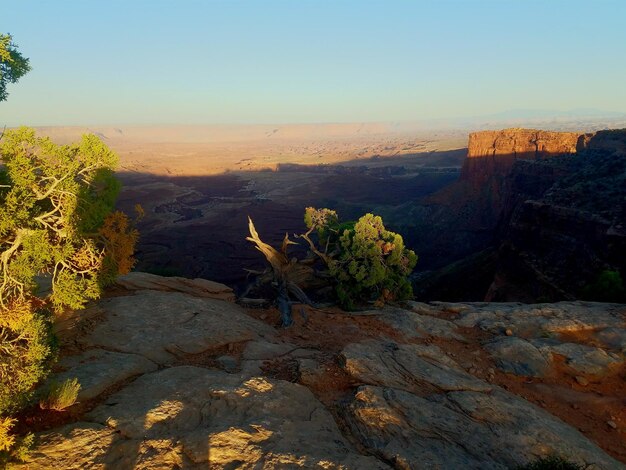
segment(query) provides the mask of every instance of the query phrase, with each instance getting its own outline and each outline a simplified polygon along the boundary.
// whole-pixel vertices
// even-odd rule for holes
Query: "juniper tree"
[[[8,94],[6,88],[8,83],[15,83],[25,74],[30,70],[29,59],[24,57],[17,49],[17,47],[13,42],[11,34],[0,34],[0,101],[6,101]]]
[[[344,308],[353,309],[358,303],[373,300],[379,305],[391,300],[405,300],[412,296],[412,287],[408,277],[418,261],[416,254],[405,247],[402,236],[386,229],[381,217],[368,213],[355,222],[340,223],[336,213],[327,209],[317,209],[310,207],[305,211],[305,222],[309,230],[302,236],[309,244],[313,252],[322,258],[327,266],[330,274],[335,279],[335,289],[339,302]],[[317,249],[309,236],[314,230],[317,234],[319,243],[323,248]]]
[[[31,128],[6,131],[0,143],[0,157],[2,164],[0,171],[0,416],[5,430],[10,424],[8,416],[25,404],[30,397],[34,386],[46,376],[52,356],[49,325],[52,315],[67,309],[80,309],[91,299],[98,299],[104,286],[120,272],[128,272],[132,266],[134,246],[138,236],[125,214],[113,211],[120,185],[112,172],[119,158],[95,135],[85,135],[79,143],[68,145],[57,145],[48,138],[37,137]]]

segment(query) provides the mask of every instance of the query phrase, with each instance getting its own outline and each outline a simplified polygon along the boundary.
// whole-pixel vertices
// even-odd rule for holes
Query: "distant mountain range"
[[[491,114],[424,121],[420,124],[434,128],[449,128],[475,130],[494,129],[506,127],[534,127],[549,130],[579,130],[594,131],[604,129],[626,127],[626,112],[609,111],[593,108],[577,108],[569,110],[537,109],[513,109]]]

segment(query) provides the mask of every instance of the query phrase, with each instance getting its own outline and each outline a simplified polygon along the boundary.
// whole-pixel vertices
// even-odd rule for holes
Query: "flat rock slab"
[[[206,298],[199,298],[178,292],[138,291],[133,295],[106,299],[99,303],[105,312],[104,320],[82,341],[89,346],[130,353],[139,354],[159,364],[168,364],[174,362],[178,355],[197,354],[232,343],[257,339],[263,336],[273,336],[275,331],[272,327],[249,316],[237,304]]]
[[[352,432],[366,449],[398,468],[409,469],[510,469],[527,464],[539,457],[555,454],[566,456],[568,460],[597,469],[616,470],[626,468],[621,463],[613,459],[573,428],[537,407],[513,395],[499,390],[489,393],[462,391],[421,397],[403,390],[383,387],[363,386],[358,389],[353,401],[342,410],[342,415]]]
[[[75,423],[41,435],[29,469],[50,468],[76,469],[93,468],[135,468],[139,469],[174,468],[204,469],[208,468],[279,469],[301,468],[348,469],[378,469],[389,468],[377,459],[359,454],[345,441],[331,415],[306,387],[288,382],[257,377],[244,379],[223,372],[183,365],[144,375],[88,414],[84,423]]]
[[[487,350],[494,359],[497,367],[503,371],[508,373],[523,376],[544,377],[551,367],[551,356],[541,352],[538,348],[529,342],[520,338],[503,336],[491,341],[484,345],[485,350]]]
[[[490,391],[492,387],[487,383],[478,379],[462,370],[455,362],[436,346],[432,345],[400,344],[376,340],[369,340],[361,343],[354,343],[345,347],[341,354],[344,362],[343,368],[353,377],[366,384],[382,385],[418,393],[434,389],[447,391],[458,390]]]
[[[452,322],[429,315],[422,315],[413,311],[396,308],[384,308],[382,315],[378,318],[409,338],[419,338],[431,336],[464,341],[464,337],[457,332],[457,326]]]
[[[24,470],[57,468],[62,469],[73,469],[106,468],[104,458],[109,457],[111,449],[120,442],[121,436],[113,429],[97,423],[79,422],[66,425],[48,432],[40,433],[37,437],[37,446],[32,449],[29,455],[29,463],[21,465],[16,465],[12,468],[19,468]],[[116,460],[109,458],[109,461]]]
[[[593,339],[608,349],[612,349],[626,353],[626,327],[624,328],[607,328],[593,333],[592,335]]]
[[[67,379],[76,378],[81,386],[77,398],[79,402],[95,398],[106,390],[132,377],[157,370],[157,365],[153,362],[140,355],[114,352],[97,349],[93,349],[76,356],[64,357],[58,364],[66,370],[53,375],[51,380],[61,383]]]
[[[530,341],[545,355],[550,356],[556,354],[564,356],[566,365],[579,373],[600,376],[607,374],[615,367],[624,363],[624,358],[622,354],[608,353],[602,349],[581,344],[573,343],[562,343],[553,339],[538,339]]]
[[[226,285],[205,279],[200,278],[190,279],[179,277],[164,277],[152,274],[141,272],[132,272],[116,278],[116,284],[129,290],[151,290],[177,292],[186,293],[198,297],[205,297],[228,301],[234,301],[236,297],[232,289]]]
[[[626,329],[626,306],[619,304],[612,304],[578,301],[580,302],[563,302],[548,304],[523,305],[515,303],[486,304],[482,303],[472,304],[463,304],[468,308],[461,313],[459,319],[454,321],[457,325],[467,327],[477,327],[495,334],[503,334],[506,329],[510,329],[516,336],[531,337],[539,337],[547,333],[568,333],[584,331],[601,330],[607,328]]]

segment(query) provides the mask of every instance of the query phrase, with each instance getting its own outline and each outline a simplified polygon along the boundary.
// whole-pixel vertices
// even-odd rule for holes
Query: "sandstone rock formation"
[[[191,279],[180,277],[164,277],[142,272],[132,272],[126,275],[120,276],[115,283],[120,286],[130,290],[136,290],[143,289],[187,293],[197,297],[205,297],[230,301],[235,301],[235,296],[231,288],[223,284],[201,278]]]
[[[517,159],[530,160],[537,160],[547,158],[551,156],[572,154],[577,151],[578,142],[582,138],[581,134],[568,132],[556,132],[528,129],[518,129],[514,128],[497,131],[483,131],[470,133],[469,137],[467,157],[461,175],[461,179],[470,181],[474,187],[498,177],[506,176]]]
[[[602,131],[591,134],[552,132],[523,129],[506,129],[499,131],[483,131],[470,134],[467,156],[459,181],[409,207],[403,207],[395,223],[403,224],[402,220],[415,219],[415,225],[404,222],[407,244],[415,247],[427,264],[439,270],[419,277],[416,293],[426,299],[472,300],[536,302],[580,298],[585,287],[596,280],[604,269],[626,271],[626,160],[626,130]],[[472,272],[473,282],[466,282]]]
[[[512,128],[501,130],[473,132],[469,134],[468,153],[468,159],[483,157],[494,157],[512,155],[525,159],[537,159],[555,155],[561,155],[576,152],[582,134],[570,132],[556,132],[530,129]]]
[[[625,366],[626,305],[575,302],[537,305],[473,303],[414,303],[359,315],[317,310],[288,330],[276,329],[278,312],[246,311],[235,304],[205,297],[203,288],[185,293],[144,289],[120,291],[100,302],[100,316],[89,329],[71,337],[55,378],[77,377],[84,387],[77,408],[64,424],[39,431],[32,459],[23,469],[160,468],[266,468],[385,469],[452,468],[509,469],[553,453],[593,469],[626,469],[624,382],[610,393],[601,384],[618,380]],[[580,421],[570,407],[588,404]],[[536,383],[516,382],[517,375],[534,376]],[[566,409],[544,404],[565,402]],[[152,278],[155,286],[168,281]],[[601,427],[590,432],[589,422]]]

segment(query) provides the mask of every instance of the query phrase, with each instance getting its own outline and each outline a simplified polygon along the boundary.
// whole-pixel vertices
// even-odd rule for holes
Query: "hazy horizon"
[[[626,113],[626,95],[622,90],[626,76],[626,33],[621,24],[626,15],[626,3],[615,1],[581,2],[443,1],[435,2],[279,1],[112,1],[105,4],[72,0],[60,2],[24,0],[4,10],[0,31],[12,34],[22,53],[31,60],[32,71],[9,88],[9,100],[0,104],[0,124],[50,126],[273,124],[381,122],[422,123],[493,118],[522,110],[539,112],[536,118],[567,115],[573,110],[589,110],[610,115]]]

